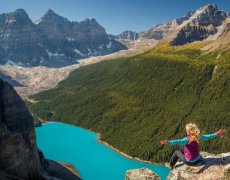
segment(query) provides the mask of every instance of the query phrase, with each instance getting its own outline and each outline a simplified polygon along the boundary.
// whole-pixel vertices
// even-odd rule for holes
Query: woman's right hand
[[[165,140],[161,140],[160,143],[163,145],[168,144],[168,142],[165,138]]]
[[[220,136],[221,135],[227,131],[225,130],[221,129],[217,132]]]

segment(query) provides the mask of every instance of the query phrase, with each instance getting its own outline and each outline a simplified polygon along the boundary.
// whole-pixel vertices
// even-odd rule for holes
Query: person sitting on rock
[[[200,141],[204,141],[209,139],[214,138],[223,134],[226,130],[224,130],[220,129],[218,132],[211,134],[201,135],[200,137],[200,131],[197,125],[192,123],[190,123],[186,125],[186,129],[187,135],[186,137],[182,139],[172,140],[162,140],[159,142],[163,145],[167,144],[174,145],[184,145],[182,150],[180,151],[175,151],[172,156],[169,163],[165,163],[165,166],[172,170],[175,164],[177,163],[178,159],[179,159],[183,162],[188,165],[195,165],[199,163],[203,160],[199,152],[199,145]]]

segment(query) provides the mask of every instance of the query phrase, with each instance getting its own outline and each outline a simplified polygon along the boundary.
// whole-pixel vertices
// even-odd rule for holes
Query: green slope
[[[74,71],[67,79],[63,81],[54,89],[40,93],[31,97],[40,102],[28,105],[31,112],[37,117],[48,120],[54,120],[76,125],[102,134],[102,139],[113,146],[130,155],[155,162],[161,162],[167,160],[170,154],[176,147],[160,145],[159,141],[162,139],[184,137],[185,133],[184,127],[187,122],[196,122],[201,128],[203,133],[208,133],[216,131],[221,128],[225,128],[229,130],[230,118],[230,67],[227,60],[229,58],[228,53],[218,61],[213,57],[217,57],[218,52],[206,55],[199,51],[200,45],[196,44],[176,48],[165,45],[159,46],[148,52],[128,58],[118,59],[111,60],[87,66]],[[206,142],[201,144],[201,150],[217,153],[230,151],[229,131],[226,135],[220,138]]]

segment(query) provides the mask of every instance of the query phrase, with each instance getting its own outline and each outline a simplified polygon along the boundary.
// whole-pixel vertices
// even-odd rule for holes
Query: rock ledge
[[[225,180],[230,179],[230,153],[226,153],[215,155],[204,152],[202,153],[201,153],[204,159],[205,163],[204,165],[196,166],[188,166],[184,164],[181,162],[177,163],[175,167],[171,172],[167,178],[167,180],[181,180],[185,179],[194,180],[202,180],[206,179],[219,180]]]

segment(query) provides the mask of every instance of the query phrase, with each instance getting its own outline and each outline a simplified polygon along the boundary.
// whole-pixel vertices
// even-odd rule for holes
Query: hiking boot
[[[173,166],[172,166],[167,162],[166,161],[165,166],[171,170],[173,170]]]

